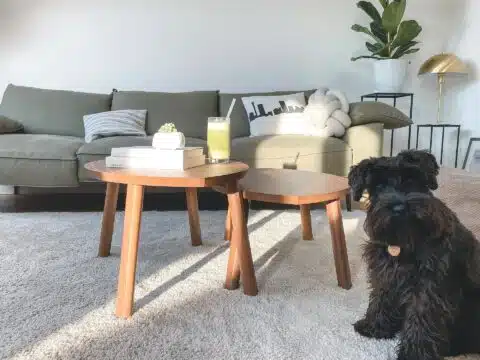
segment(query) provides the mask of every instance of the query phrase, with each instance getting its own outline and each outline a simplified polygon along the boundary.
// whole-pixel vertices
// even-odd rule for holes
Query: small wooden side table
[[[347,178],[322,173],[285,169],[249,169],[246,176],[240,180],[239,185],[245,200],[249,200],[299,206],[301,215],[302,233],[304,240],[313,240],[310,208],[312,204],[326,203],[326,211],[329,223],[338,285],[345,289],[350,289],[352,285],[341,210],[341,202],[349,192],[349,187]],[[227,215],[225,235],[227,240],[231,238],[234,226],[233,222],[234,210],[229,208]],[[214,188],[219,192],[223,189]]]
[[[198,209],[197,188],[221,186],[226,188],[232,216],[233,232],[228,263],[225,287],[232,290],[238,288],[240,277],[243,283],[245,295],[255,296],[258,292],[251,251],[242,206],[242,194],[238,186],[238,182],[247,172],[249,166],[240,162],[234,162],[227,164],[209,164],[182,171],[122,169],[106,167],[104,160],[87,163],[85,167],[92,176],[107,183],[99,250],[99,257],[109,256],[110,252],[118,196],[119,184],[127,184],[125,212],[116,308],[116,317],[129,318],[133,313],[134,288],[144,191],[144,186],[173,187],[186,189],[188,211],[192,245],[201,245],[201,236]]]

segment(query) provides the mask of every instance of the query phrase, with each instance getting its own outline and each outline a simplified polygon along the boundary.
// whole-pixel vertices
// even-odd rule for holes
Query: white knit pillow
[[[116,111],[111,111],[85,115],[83,118],[85,133],[85,142],[89,143],[97,139],[105,137],[122,136],[147,136],[145,128],[147,110],[114,110]]]

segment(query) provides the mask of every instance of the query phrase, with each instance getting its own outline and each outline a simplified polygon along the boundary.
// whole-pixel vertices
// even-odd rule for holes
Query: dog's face
[[[382,157],[366,159],[351,168],[348,177],[354,201],[359,201],[367,193],[369,202],[375,202],[377,197],[382,193],[395,191],[406,194],[413,192],[428,193],[438,187],[436,177],[438,174],[438,165],[434,156],[424,151],[410,150],[401,152],[397,157]]]
[[[452,231],[455,220],[454,215],[442,201],[428,194],[415,192],[407,194],[396,192],[383,192],[377,199],[368,210],[366,220],[364,226],[366,232],[372,240],[386,246],[393,246],[398,247],[401,251],[414,252],[419,243],[436,242],[445,240]]]

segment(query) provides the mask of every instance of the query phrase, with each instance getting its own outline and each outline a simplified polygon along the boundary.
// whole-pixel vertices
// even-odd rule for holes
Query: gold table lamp
[[[467,67],[456,55],[449,53],[441,53],[433,56],[423,63],[417,75],[421,75],[429,73],[436,75],[438,80],[438,100],[437,123],[441,123],[443,103],[443,89],[445,82],[445,76],[448,74],[466,74],[468,71]]]

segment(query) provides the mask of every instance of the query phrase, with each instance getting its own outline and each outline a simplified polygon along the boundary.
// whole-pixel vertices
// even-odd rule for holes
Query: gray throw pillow
[[[17,132],[23,131],[23,126],[20,122],[16,121],[4,116],[0,115],[0,134],[16,133]]]
[[[146,137],[145,125],[147,110],[117,110],[113,111],[104,112],[86,115],[83,118],[85,133],[85,142],[88,143],[100,138],[118,136],[142,136]]]
[[[371,123],[383,123],[385,129],[393,129],[405,127],[413,124],[412,120],[404,113],[391,105],[381,102],[370,102],[356,102],[350,104],[350,110],[349,114],[351,118],[352,122],[351,126],[363,125]]]

